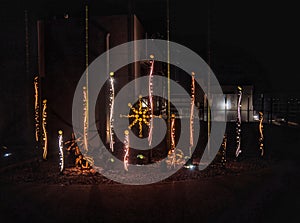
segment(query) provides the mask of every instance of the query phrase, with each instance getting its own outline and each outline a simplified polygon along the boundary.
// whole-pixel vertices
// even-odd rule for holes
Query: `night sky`
[[[291,1],[279,2],[260,1],[256,0],[246,1],[229,0],[225,1],[208,0],[202,1],[189,0],[185,1],[175,0],[170,0],[170,22],[171,28],[170,40],[177,42],[190,48],[206,59],[208,42],[208,24],[210,24],[210,48],[212,56],[212,68],[216,74],[219,70],[213,66],[214,61],[218,64],[235,63],[234,59],[224,60],[227,56],[245,58],[245,63],[249,59],[263,71],[264,77],[258,77],[260,81],[267,81],[265,92],[286,93],[292,95],[299,94],[298,85],[296,78],[298,74],[298,66],[299,36],[296,32],[300,20],[295,3]],[[40,1],[33,0],[21,1],[6,1],[1,1],[1,22],[2,32],[6,32],[6,37],[2,39],[1,44],[5,44],[5,38],[10,35],[17,35],[17,31],[7,21],[14,20],[24,21],[24,9],[37,18],[48,18],[52,16],[61,17],[65,12],[74,17],[83,15],[85,1],[46,0]],[[166,0],[154,0],[150,1],[138,0],[133,1],[125,0],[105,0],[97,1],[89,1],[91,15],[125,14],[130,11],[136,14],[150,35],[158,33],[166,39]],[[1,57],[5,57],[5,51],[11,51],[6,47]],[[223,59],[218,59],[221,54]]]

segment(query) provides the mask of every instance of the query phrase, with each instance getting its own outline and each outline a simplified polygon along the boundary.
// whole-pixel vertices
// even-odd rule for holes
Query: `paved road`
[[[3,218],[11,222],[120,222],[232,222],[300,222],[298,214],[300,210],[299,191],[300,183],[295,180],[300,176],[299,167],[293,161],[280,162],[277,166],[256,172],[233,176],[220,176],[198,181],[191,181],[167,183],[161,183],[143,186],[109,185],[39,185],[31,183],[15,185],[2,182],[0,195],[1,213],[1,223]]]

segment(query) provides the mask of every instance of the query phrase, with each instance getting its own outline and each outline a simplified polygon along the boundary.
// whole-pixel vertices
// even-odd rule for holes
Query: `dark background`
[[[191,1],[170,0],[170,39],[191,48],[205,58],[208,36],[208,18],[210,18],[210,29],[211,63],[221,54],[231,55],[236,54],[238,58],[243,57],[250,58],[260,66],[269,82],[266,91],[296,94],[298,86],[296,79],[298,67],[298,60],[297,53],[299,49],[299,35],[296,31],[298,26],[299,16],[296,5],[293,1],[275,2],[253,0],[249,1],[239,1],[235,0],[223,1],[208,0],[202,1],[189,0]],[[137,15],[150,35],[158,32],[166,39],[166,0],[154,0],[150,1],[138,0],[122,0],[80,1],[52,0],[38,1],[34,0],[20,1],[1,1],[1,45],[5,46],[6,38],[22,38],[18,34],[25,30],[15,30],[11,22],[24,22],[24,9],[27,9],[29,14],[33,14],[39,18],[45,18],[53,16],[62,16],[67,13],[71,16],[81,16],[84,12],[84,5],[87,1],[92,15],[126,14],[131,11]],[[1,57],[8,53],[12,53],[15,49],[7,47],[2,48]],[[219,65],[223,61],[215,61]]]

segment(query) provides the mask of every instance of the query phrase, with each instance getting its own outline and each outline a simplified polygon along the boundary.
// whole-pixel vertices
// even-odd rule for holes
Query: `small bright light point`
[[[141,154],[140,154],[136,156],[138,157],[137,158],[141,159],[145,159],[145,156]]]
[[[2,156],[4,157],[8,157],[12,155],[12,153],[6,153]]]
[[[153,59],[154,59],[154,55],[152,54],[150,54],[150,58]]]
[[[124,133],[125,135],[129,135],[129,131],[127,130],[125,130]]]
[[[62,129],[61,131],[60,129],[58,132],[59,135],[62,135],[63,133]]]
[[[114,72],[110,72],[110,76],[113,77],[114,76]]]
[[[195,165],[191,164],[190,165],[186,165],[185,168],[190,169],[194,169],[195,167]]]
[[[189,165],[189,169],[194,169],[195,166],[193,165]]]

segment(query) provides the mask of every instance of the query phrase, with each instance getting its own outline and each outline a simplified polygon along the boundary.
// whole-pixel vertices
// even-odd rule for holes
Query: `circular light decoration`
[[[121,113],[120,117],[131,118],[133,118],[133,121],[129,124],[128,128],[130,129],[137,124],[138,124],[139,133],[139,137],[142,138],[143,136],[143,124],[147,125],[149,128],[150,124],[149,120],[151,117],[149,114],[149,108],[147,105],[144,109],[143,105],[142,96],[139,96],[138,107],[139,108],[135,108],[131,103],[128,103],[128,107],[130,108],[133,113],[134,114],[122,115]]]
[[[64,131],[60,130],[58,132],[58,139],[59,155],[59,169],[60,173],[62,173],[64,168],[64,160],[63,145],[64,145],[63,140],[63,132]]]
[[[236,157],[238,157],[241,152],[241,122],[241,107],[242,91],[242,87],[238,86],[238,97],[237,112],[236,133],[236,141],[237,145],[236,150]]]

